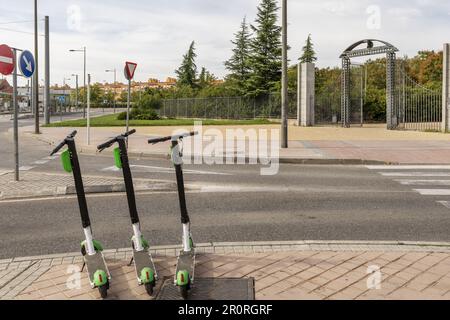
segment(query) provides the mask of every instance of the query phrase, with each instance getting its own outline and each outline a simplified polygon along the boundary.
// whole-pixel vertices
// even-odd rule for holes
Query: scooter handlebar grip
[[[67,138],[74,138],[77,134],[77,130],[76,130],[72,132]]]
[[[200,134],[197,132],[191,132],[183,135],[175,136],[170,136],[162,138],[150,139],[148,141],[149,144],[156,144],[162,142],[170,141],[174,139],[182,139],[182,138],[194,136]]]
[[[136,130],[134,129],[124,134],[123,136],[126,137],[130,136],[136,133]]]
[[[58,145],[51,153],[50,156],[53,156],[55,154],[66,145],[66,141],[64,141]]]
[[[165,138],[161,138],[149,139],[148,142],[150,144],[156,144],[161,142],[170,141],[172,137],[163,137]]]
[[[97,148],[99,152],[100,150],[100,152],[108,148],[113,144],[116,142],[116,138],[114,139],[109,141],[105,143],[100,145]]]

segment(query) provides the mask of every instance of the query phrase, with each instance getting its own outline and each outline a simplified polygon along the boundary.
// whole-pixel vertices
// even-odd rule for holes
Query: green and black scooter
[[[179,287],[181,295],[185,300],[188,299],[188,295],[192,285],[194,284],[195,262],[195,246],[192,237],[190,227],[190,219],[187,208],[186,201],[184,180],[182,167],[183,165],[183,154],[181,145],[183,138],[195,136],[199,132],[192,132],[181,135],[176,135],[163,138],[151,139],[147,142],[150,144],[154,144],[171,141],[171,159],[175,168],[176,174],[179,198],[181,214],[181,220],[183,231],[182,244],[183,242],[183,248],[178,257],[177,266],[175,275],[174,284]]]
[[[81,252],[84,258],[84,266],[86,266],[92,288],[98,288],[102,298],[107,298],[111,277],[102,252],[103,250],[102,245],[97,241],[93,237],[84,188],[79,162],[75,143],[74,139],[78,131],[75,131],[65,138],[63,142],[55,148],[51,154],[52,156],[59,152],[63,147],[67,145],[67,150],[62,152],[61,157],[63,167],[66,172],[73,173],[78,200],[81,216],[82,224],[85,236],[85,240],[81,244]]]
[[[119,148],[114,149],[114,155],[116,167],[122,169],[124,178],[129,208],[133,231],[132,243],[133,253],[133,259],[130,264],[131,265],[134,260],[135,269],[139,285],[144,285],[148,294],[152,296],[157,279],[157,275],[153,260],[149,251],[149,245],[142,235],[139,216],[137,211],[135,194],[132,175],[130,167],[127,149],[127,141],[128,137],[136,132],[136,130],[131,130],[131,131],[117,137],[99,146],[98,147],[99,153],[117,143]]]

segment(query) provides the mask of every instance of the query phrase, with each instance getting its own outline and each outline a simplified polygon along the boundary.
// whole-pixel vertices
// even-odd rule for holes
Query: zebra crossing
[[[411,187],[414,192],[426,197],[446,197],[450,196],[450,165],[400,165],[396,166],[380,165],[375,165],[371,166],[365,166],[370,170],[375,171],[380,175],[391,179],[401,185]],[[435,202],[437,202],[450,210],[450,201],[444,199]]]

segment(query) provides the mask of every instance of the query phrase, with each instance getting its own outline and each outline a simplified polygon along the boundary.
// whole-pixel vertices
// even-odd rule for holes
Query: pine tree
[[[202,67],[200,75],[198,81],[198,86],[202,89],[212,84],[216,79],[217,78],[204,67]]]
[[[250,25],[255,35],[251,43],[251,53],[250,60],[251,74],[248,81],[249,95],[256,96],[269,93],[281,79],[282,56],[281,35],[281,27],[277,25],[277,15],[279,8],[276,0],[262,0],[258,8],[257,18],[254,25]]]
[[[178,77],[177,85],[181,86],[188,86],[192,88],[196,87],[197,67],[195,61],[195,59],[197,56],[195,52],[195,41],[193,41],[190,46],[188,52],[183,56],[183,60],[181,65],[179,69],[175,71]]]
[[[316,54],[314,50],[313,45],[311,38],[311,34],[309,34],[307,40],[306,39],[306,44],[303,48],[303,54],[299,59],[300,62],[305,63],[312,63],[317,61],[317,59]]]
[[[232,57],[227,61],[225,63],[226,68],[231,72],[229,78],[240,92],[244,93],[246,90],[245,86],[246,86],[251,71],[249,63],[250,53],[250,49],[251,37],[248,25],[245,16],[242,22],[240,30],[235,34],[235,40],[231,41],[234,46],[233,53]]]

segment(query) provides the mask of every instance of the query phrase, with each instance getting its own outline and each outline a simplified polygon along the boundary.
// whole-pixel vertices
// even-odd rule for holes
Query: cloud
[[[134,60],[139,64],[136,76],[140,81],[155,77],[162,79],[173,75],[189,45],[192,40],[197,41],[198,67],[204,66],[221,78],[227,73],[222,63],[230,57],[232,47],[231,40],[245,15],[250,23],[254,21],[259,0],[231,0],[225,1],[191,0],[133,0],[129,1],[107,0],[90,1],[86,0],[39,0],[40,19],[49,14],[51,23],[51,51],[52,83],[62,83],[63,78],[75,73],[81,74],[83,69],[82,55],[70,54],[67,50],[84,46],[88,47],[88,70],[92,75],[94,81],[112,80],[112,75],[103,71],[114,67],[121,71],[126,60]],[[417,0],[413,1],[385,0],[288,0],[289,12],[289,43],[291,47],[289,59],[292,63],[297,60],[307,35],[311,32],[319,60],[319,66],[339,66],[339,54],[352,43],[364,38],[378,38],[392,43],[400,49],[400,54],[413,55],[421,49],[440,49],[443,43],[448,41],[450,2],[442,0]],[[16,0],[13,5],[5,8],[0,19],[1,42],[28,49],[33,49],[33,34],[10,32],[1,28],[16,29],[23,32],[33,32],[33,24],[29,22],[15,25],[1,25],[4,21],[33,20],[33,8],[28,0]],[[379,7],[381,20],[379,29],[367,29],[368,17],[367,8],[374,5]],[[79,16],[74,15],[74,8],[79,8]],[[43,67],[43,50],[39,60]],[[40,43],[41,51],[44,44],[41,36]],[[40,67],[41,79],[44,68]],[[44,25],[40,22],[41,31]]]

